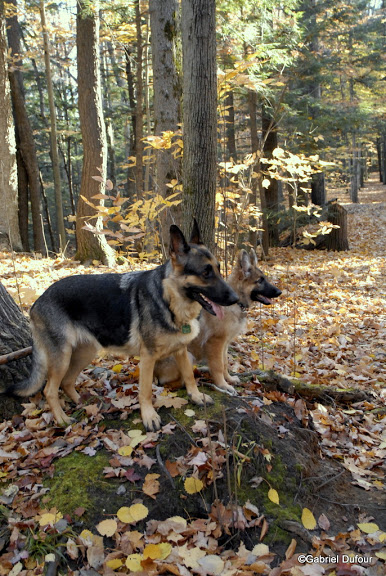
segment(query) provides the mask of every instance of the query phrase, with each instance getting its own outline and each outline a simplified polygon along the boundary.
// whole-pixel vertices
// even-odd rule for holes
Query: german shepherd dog
[[[237,376],[231,376],[228,371],[228,348],[230,343],[246,330],[247,324],[247,312],[253,302],[259,302],[265,305],[272,305],[272,299],[281,295],[281,291],[274,285],[270,283],[257,265],[258,261],[254,250],[252,249],[249,255],[244,249],[239,252],[235,265],[228,280],[228,284],[238,296],[239,302],[224,309],[224,318],[215,317],[209,314],[204,310],[200,317],[200,330],[198,335],[188,346],[188,350],[196,360],[207,361],[215,386],[233,395],[237,393],[232,385],[241,382]],[[156,375],[161,383],[165,383],[179,379],[180,375],[176,363],[171,358],[156,364]]]
[[[35,394],[47,379],[44,393],[56,422],[61,425],[70,423],[59,402],[58,394],[60,386],[71,400],[78,404],[79,396],[75,389],[76,377],[94,358],[101,348],[140,357],[139,398],[142,420],[148,430],[160,429],[161,421],[152,404],[152,384],[155,361],[173,355],[192,402],[201,405],[212,402],[210,397],[199,392],[186,346],[199,334],[199,315],[202,308],[210,315],[224,316],[222,306],[230,306],[239,300],[237,294],[221,277],[216,259],[201,242],[197,223],[194,222],[192,236],[188,244],[181,230],[173,224],[170,229],[170,260],[152,270],[120,274],[76,275],[59,280],[48,288],[33,305],[30,313],[33,338],[33,357],[32,372],[29,379],[16,384],[10,392],[23,397]]]

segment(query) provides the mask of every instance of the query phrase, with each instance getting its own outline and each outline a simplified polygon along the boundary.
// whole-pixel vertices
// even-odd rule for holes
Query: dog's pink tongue
[[[223,307],[213,302],[211,302],[212,307],[217,317],[221,320],[224,318],[224,311]]]

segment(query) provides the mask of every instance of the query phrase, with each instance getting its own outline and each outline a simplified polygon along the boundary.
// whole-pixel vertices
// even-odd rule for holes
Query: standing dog
[[[236,293],[221,277],[217,261],[201,242],[196,221],[189,245],[179,228],[173,224],[170,229],[170,261],[152,270],[118,274],[76,275],[57,281],[40,296],[30,311],[33,339],[33,364],[30,378],[15,385],[11,392],[24,398],[39,391],[47,377],[44,393],[57,423],[68,424],[69,420],[59,402],[58,392],[61,386],[70,399],[78,404],[79,396],[75,389],[76,377],[93,359],[101,348],[129,355],[140,355],[139,400],[143,423],[148,430],[159,429],[161,421],[152,404],[152,384],[155,361],[172,355],[185,382],[188,393],[193,402],[200,405],[211,402],[211,398],[199,392],[186,346],[199,334],[199,316],[202,307],[211,315],[223,316],[222,306],[230,306],[239,300]]]
[[[213,317],[204,310],[200,317],[200,331],[197,337],[189,344],[188,349],[196,360],[203,360],[208,362],[209,369],[215,385],[219,388],[232,394],[236,393],[232,385],[239,383],[239,378],[228,373],[228,348],[230,343],[246,330],[247,324],[247,311],[253,302],[260,302],[265,305],[271,305],[271,299],[280,296],[281,291],[267,280],[263,273],[259,268],[255,251],[251,250],[249,255],[245,250],[241,250],[238,255],[236,263],[228,280],[228,284],[238,296],[239,302],[224,309],[224,318]],[[178,368],[173,360],[167,360],[156,364],[156,375],[161,383],[177,380],[179,376]]]

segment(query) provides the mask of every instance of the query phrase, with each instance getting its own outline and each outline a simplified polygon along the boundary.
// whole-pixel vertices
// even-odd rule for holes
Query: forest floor
[[[96,360],[82,375],[79,387],[84,407],[65,406],[77,422],[65,430],[55,427],[41,393],[23,405],[19,413],[0,423],[0,479],[5,485],[0,501],[0,575],[37,575],[48,569],[50,574],[109,575],[118,573],[245,576],[252,574],[334,575],[384,575],[386,556],[386,509],[384,487],[386,446],[386,374],[385,253],[386,187],[371,179],[359,193],[360,204],[350,204],[346,195],[332,191],[328,198],[337,197],[348,213],[349,251],[339,253],[278,248],[270,251],[270,258],[261,265],[269,279],[281,288],[283,294],[271,307],[258,305],[249,313],[247,332],[231,347],[231,370],[246,376],[234,399],[210,390],[216,405],[203,411],[189,405],[181,391],[155,387],[156,401],[165,424],[160,433],[145,433],[140,422],[137,401],[138,359],[120,360],[107,357]],[[103,266],[84,267],[67,258],[50,259],[0,253],[0,275],[4,286],[25,311],[53,281],[71,274],[107,271]],[[301,386],[295,390],[268,389],[253,371],[272,370]],[[354,393],[354,400],[349,402],[343,393]],[[208,374],[201,380],[208,386]]]

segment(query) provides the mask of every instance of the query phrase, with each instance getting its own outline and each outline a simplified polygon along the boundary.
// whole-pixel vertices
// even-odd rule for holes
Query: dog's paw
[[[143,423],[147,431],[158,431],[161,427],[161,419],[157,412],[152,408],[150,409],[146,409],[142,410],[141,414]]]
[[[239,377],[235,375],[236,376],[232,376],[228,374],[226,376],[227,383],[228,382],[233,385],[237,385],[241,382]]]
[[[191,395],[190,394],[190,398],[193,403],[200,406],[204,406],[205,404],[209,405],[214,403],[213,399],[208,395],[198,392]]]

